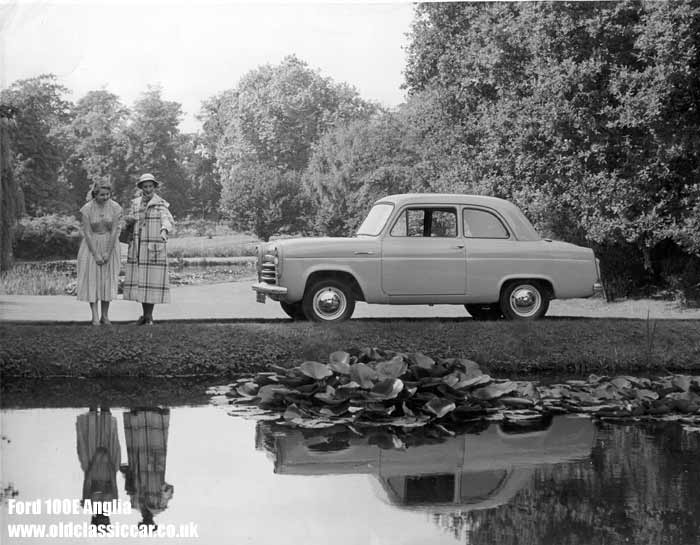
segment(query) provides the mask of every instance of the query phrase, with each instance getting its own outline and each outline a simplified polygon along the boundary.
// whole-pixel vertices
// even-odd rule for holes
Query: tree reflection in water
[[[590,460],[583,463],[563,463],[536,469],[531,480],[506,504],[494,509],[433,514],[435,523],[452,533],[462,542],[477,545],[495,544],[508,545],[535,544],[550,545],[611,545],[632,543],[638,545],[697,545],[700,541],[700,435],[684,433],[676,424],[654,425],[625,425],[601,424]]]

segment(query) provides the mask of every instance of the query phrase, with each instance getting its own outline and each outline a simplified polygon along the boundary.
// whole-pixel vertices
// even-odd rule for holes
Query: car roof
[[[540,240],[540,236],[535,230],[530,222],[518,207],[513,203],[507,200],[490,196],[464,194],[436,193],[407,193],[390,195],[377,200],[374,204],[385,203],[391,203],[398,207],[409,205],[470,205],[481,206],[498,211],[506,220],[514,232],[516,239],[527,241]]]
[[[379,199],[375,202],[391,202],[397,205],[412,204],[416,203],[425,204],[467,204],[480,205],[500,208],[515,206],[510,202],[500,198],[489,196],[465,194],[435,193],[405,193],[390,195]]]

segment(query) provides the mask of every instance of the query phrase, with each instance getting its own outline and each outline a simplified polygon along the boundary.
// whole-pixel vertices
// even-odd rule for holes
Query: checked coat
[[[169,204],[155,193],[145,206],[141,197],[132,200],[131,205],[130,215],[136,218],[133,237],[128,249],[124,290],[124,299],[145,303],[170,303],[170,293],[166,243],[162,239],[160,233],[161,229],[171,232],[173,224],[173,219],[169,209]]]

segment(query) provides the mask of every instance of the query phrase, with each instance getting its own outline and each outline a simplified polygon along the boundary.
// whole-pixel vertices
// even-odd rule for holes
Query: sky
[[[110,1],[70,2],[59,0],[33,2],[0,0],[0,86],[5,87],[17,80],[52,72],[72,92],[69,98],[76,100],[90,90],[105,89],[119,96],[129,107],[149,85],[161,85],[164,99],[180,102],[184,113],[181,130],[188,132],[197,130],[200,125],[196,118],[202,100],[235,86],[245,73],[263,64],[277,64],[287,55],[294,54],[324,76],[353,85],[363,98],[394,107],[404,101],[405,94],[401,88],[413,7],[410,2],[260,2],[249,3],[221,0],[208,2],[147,0],[143,2]]]

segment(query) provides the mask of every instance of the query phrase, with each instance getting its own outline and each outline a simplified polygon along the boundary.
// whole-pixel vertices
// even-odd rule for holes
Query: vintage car
[[[258,248],[258,282],[252,287],[261,303],[268,297],[280,302],[283,310],[294,319],[307,319],[322,322],[339,322],[351,318],[356,301],[379,304],[463,304],[474,319],[535,319],[545,315],[551,299],[589,297],[600,288],[599,265],[591,248],[541,238],[517,206],[500,198],[457,194],[402,194],[384,197],[375,203],[353,238],[300,238],[272,241]]]
[[[590,419],[574,417],[557,417],[540,429],[525,427],[515,430],[493,423],[482,430],[422,442],[415,437],[407,448],[387,448],[381,444],[381,431],[377,428],[374,433],[361,436],[349,431],[334,438],[329,430],[305,430],[263,422],[258,423],[256,430],[256,448],[266,451],[274,463],[274,473],[292,475],[370,474],[379,485],[375,490],[380,499],[392,505],[411,510],[459,512],[492,508],[506,503],[532,480],[535,469],[558,464],[589,459],[596,440],[596,427]]]

